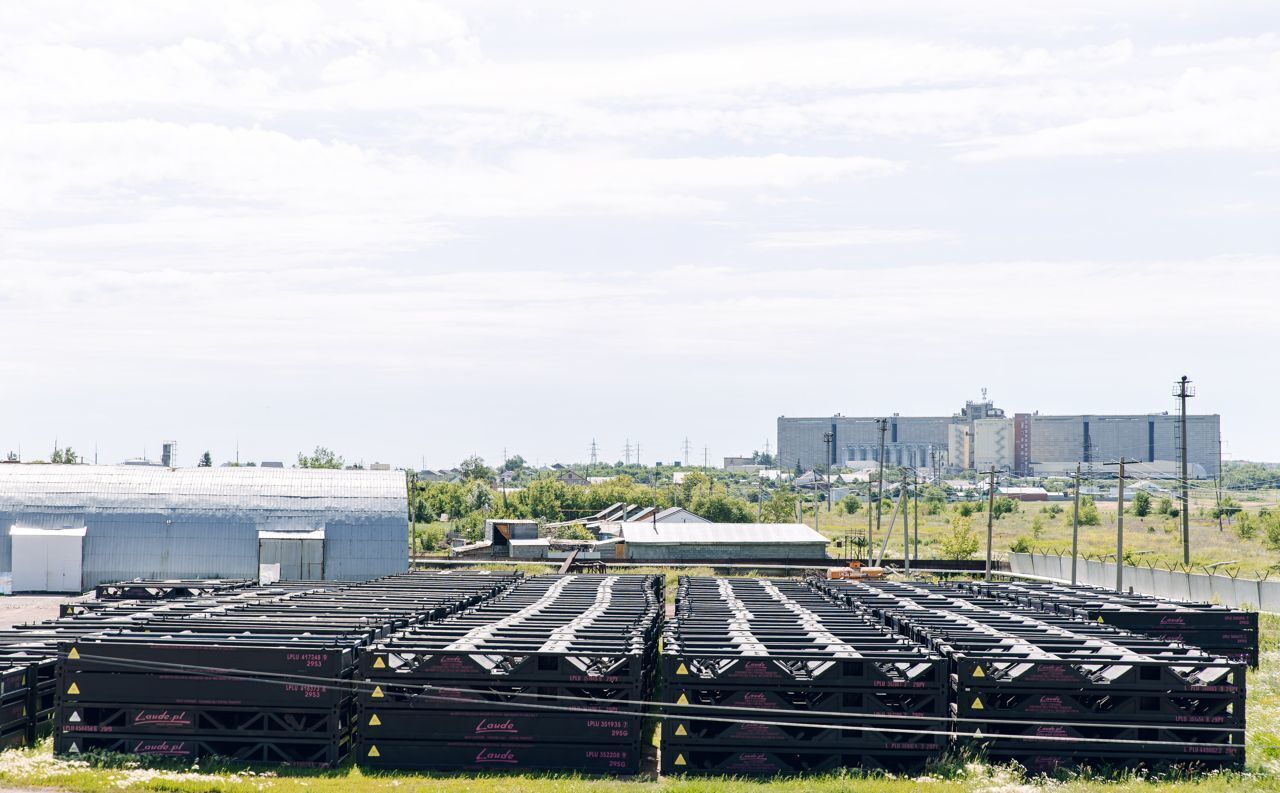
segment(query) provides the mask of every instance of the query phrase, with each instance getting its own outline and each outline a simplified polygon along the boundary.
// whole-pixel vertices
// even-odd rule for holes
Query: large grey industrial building
[[[1164,413],[1120,415],[1044,415],[1037,413],[1015,413],[1011,418],[989,401],[967,402],[962,410],[950,416],[887,416],[884,437],[885,463],[929,470],[965,470],[994,467],[1021,475],[1055,474],[1073,470],[1077,462],[1094,467],[1122,457],[1146,463],[1146,474],[1175,473],[1180,456],[1179,418],[1176,414]],[[778,418],[778,461],[783,467],[848,466],[879,459],[881,435],[877,417],[847,417],[838,414],[830,417]],[[1219,467],[1220,415],[1189,415],[1187,419],[1189,476],[1216,477]]]
[[[12,571],[15,591],[84,591],[99,583],[136,578],[258,578],[263,565],[282,579],[362,580],[407,569],[407,496],[404,472],[307,469],[220,468],[0,464],[0,572]]]

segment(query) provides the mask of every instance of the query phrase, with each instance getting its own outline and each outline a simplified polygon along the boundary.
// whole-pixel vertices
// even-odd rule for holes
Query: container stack
[[[1034,771],[1047,771],[1066,765],[1121,767],[1172,765],[1239,769],[1244,761],[1245,666],[1192,649],[1067,615],[1057,615],[941,585],[813,581],[814,585],[859,611],[875,615],[897,631],[931,647],[950,660],[952,713],[958,740],[984,752],[993,760],[1013,760]]]
[[[643,703],[652,695],[659,626],[663,609],[663,579],[653,575],[549,575],[530,578],[500,597],[441,621],[411,627],[383,640],[362,655],[361,668],[358,763],[373,768],[506,771],[550,770],[608,774],[636,774],[640,768]]]
[[[663,643],[664,713],[661,746],[662,773],[768,776],[826,772],[849,766],[915,772],[946,748],[947,712],[946,662],[923,646],[895,634],[864,615],[831,603],[801,581],[715,578],[683,578],[678,591],[676,619],[665,629]]]
[[[1163,641],[1180,643],[1199,648],[1212,655],[1245,662],[1256,669],[1259,662],[1258,613],[1206,603],[1181,602],[1136,593],[1121,593],[1093,586],[1050,583],[1009,583],[965,582],[958,585],[972,592],[1054,613],[1072,615],[1088,621],[1108,624]]]
[[[353,677],[360,649],[398,629],[432,619],[500,593],[517,581],[519,576],[477,572],[397,575],[360,584],[301,590],[290,587],[235,590],[198,601],[164,601],[164,606],[146,610],[128,602],[76,616],[71,623],[95,629],[58,645],[55,752],[72,755],[101,751],[183,759],[215,755],[242,761],[324,766],[340,763],[351,749],[354,708]]]

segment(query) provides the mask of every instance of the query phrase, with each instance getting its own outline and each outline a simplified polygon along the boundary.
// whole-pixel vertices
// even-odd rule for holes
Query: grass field
[[[270,771],[206,763],[196,768],[150,765],[129,757],[109,757],[92,760],[68,760],[52,757],[50,740],[37,747],[0,753],[0,786],[15,786],[98,793],[102,791],[143,790],[200,793],[249,793],[253,791],[316,792],[321,793],[391,791],[486,791],[506,793],[559,793],[566,790],[593,793],[785,793],[855,791],[870,793],[981,791],[988,793],[1086,792],[1191,791],[1198,793],[1223,793],[1241,791],[1280,791],[1280,616],[1264,614],[1261,619],[1263,656],[1260,669],[1248,674],[1248,771],[1243,774],[1211,774],[1189,778],[1130,775],[1117,778],[1080,775],[1054,779],[1026,779],[1014,769],[953,760],[919,776],[897,778],[846,774],[773,781],[663,778],[625,781],[549,775],[449,776],[415,774],[369,774],[351,766],[328,771],[284,769]]]
[[[1218,521],[1209,515],[1213,505],[1212,497],[1191,498],[1191,558],[1193,567],[1229,561],[1220,571],[1252,575],[1280,571],[1280,554],[1268,548],[1261,537],[1241,538],[1228,523],[1220,529]],[[1028,502],[1020,504],[1019,511],[999,518],[993,522],[993,552],[998,559],[1004,557],[1019,537],[1038,548],[1070,552],[1072,524],[1071,502],[1053,502],[1064,508],[1056,517],[1040,511],[1045,503]],[[1182,562],[1181,520],[1152,514],[1142,519],[1126,513],[1124,520],[1126,553],[1140,555],[1141,563],[1172,564]],[[1115,551],[1117,509],[1115,503],[1098,502],[1101,525],[1080,527],[1080,553],[1096,558]],[[956,504],[949,504],[940,515],[927,515],[924,503],[920,504],[919,553],[921,558],[941,558],[940,540],[951,531],[950,524]],[[842,538],[847,532],[866,533],[867,515],[865,508],[854,515],[843,514],[836,505],[830,513],[822,505],[817,524],[820,532],[833,539]],[[972,526],[982,543],[974,558],[985,556],[986,512],[972,514]],[[899,559],[902,554],[902,524],[900,515],[886,556]],[[886,505],[875,544],[877,552],[889,527],[892,505]],[[812,509],[805,509],[805,523],[814,525]],[[1042,527],[1037,537],[1032,525],[1038,517]],[[1257,502],[1243,505],[1252,512],[1258,508]],[[1274,501],[1268,495],[1265,504]]]

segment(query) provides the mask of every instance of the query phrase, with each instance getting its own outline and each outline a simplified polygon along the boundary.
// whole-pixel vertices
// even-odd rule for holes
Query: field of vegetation
[[[586,517],[617,502],[683,507],[716,522],[805,522],[832,539],[832,557],[848,556],[852,540],[857,555],[864,555],[868,511],[875,493],[859,483],[838,503],[828,502],[821,493],[815,506],[813,491],[784,482],[762,481],[753,475],[700,470],[614,465],[581,468],[594,482],[584,485],[561,481],[565,472],[533,471],[514,457],[499,472],[473,457],[459,466],[452,481],[414,483],[412,490],[413,536],[417,554],[444,554],[446,532],[477,540],[488,517],[529,518],[555,523]],[[1190,502],[1191,566],[1217,565],[1223,573],[1265,576],[1280,569],[1280,468],[1254,463],[1230,463],[1226,469],[1221,497],[1212,482],[1193,483]],[[988,504],[980,494],[939,485],[920,485],[918,531],[914,524],[915,502],[910,503],[912,542],[922,559],[984,557]],[[1126,493],[1125,556],[1130,563],[1171,566],[1182,563],[1181,529],[1176,484],[1165,479],[1144,484],[1155,489]],[[1073,502],[1059,499],[1044,503],[997,499],[993,522],[993,554],[1001,559],[1011,550],[1049,550],[1070,552]],[[1115,553],[1117,502],[1085,496],[1081,508],[1080,552],[1093,559]],[[895,495],[887,490],[874,543],[878,550],[890,526]],[[591,539],[579,525],[547,530],[564,539]],[[887,557],[902,557],[901,517],[897,518]],[[1008,480],[1014,484],[1042,484],[1062,496],[1068,481],[1060,480]],[[1114,497],[1114,482],[1102,479],[1091,483]],[[886,469],[886,483],[901,482],[902,470]]]

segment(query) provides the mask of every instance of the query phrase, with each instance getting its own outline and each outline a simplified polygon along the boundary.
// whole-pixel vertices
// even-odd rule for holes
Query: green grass
[[[1213,499],[1195,495],[1191,502],[1191,557],[1193,566],[1233,560],[1237,563],[1221,567],[1220,571],[1251,576],[1280,567],[1280,554],[1267,547],[1261,535],[1242,539],[1229,524],[1220,529],[1218,521],[1210,516]],[[1019,511],[993,521],[993,552],[997,558],[1004,558],[1015,541],[1021,536],[1038,549],[1070,553],[1073,505],[1069,502],[1054,502],[1064,509],[1056,518],[1039,512],[1044,502],[1022,502]],[[1126,553],[1139,555],[1140,564],[1168,565],[1182,562],[1181,521],[1153,514],[1141,519],[1126,513],[1124,520]],[[1101,525],[1080,527],[1080,553],[1095,558],[1115,551],[1116,527],[1116,503],[1098,502]],[[923,501],[920,506],[919,554],[922,559],[939,558],[941,538],[950,532],[950,522],[956,504],[948,504],[941,514],[928,516]],[[828,513],[823,504],[818,519],[818,530],[832,540],[844,537],[850,531],[862,537],[867,527],[866,507],[851,517],[835,507]],[[972,528],[982,542],[974,558],[985,556],[987,513],[973,513]],[[902,519],[899,515],[886,556],[897,559],[902,554]],[[876,535],[875,546],[877,553],[889,527],[892,505],[887,504],[881,519],[881,532]],[[1039,538],[1033,535],[1032,523],[1038,516],[1043,524]],[[805,508],[805,524],[814,525],[812,510]],[[844,551],[832,548],[830,553],[836,557]],[[1248,508],[1254,511],[1257,505],[1249,503]]]
[[[1143,791],[1194,791],[1198,793],[1223,793],[1245,790],[1280,790],[1280,776],[1265,773],[1211,774],[1191,779],[1129,775],[1114,779],[1097,779],[1085,775],[1055,779],[1025,779],[1012,769],[971,763],[916,776],[899,777],[846,773],[812,777],[761,781],[734,779],[674,779],[626,781],[559,775],[450,776],[404,773],[368,773],[352,766],[323,772],[284,769],[268,773],[210,764],[189,770],[144,765],[130,758],[105,758],[95,761],[52,758],[47,741],[34,749],[8,751],[0,755],[0,783],[93,793],[127,790],[178,791],[193,793],[256,793],[260,791],[314,791],[318,793],[397,791],[536,793],[583,791],[590,793],[830,793],[841,791],[881,793],[984,791],[988,793],[1028,793],[1032,791],[1125,793]]]

